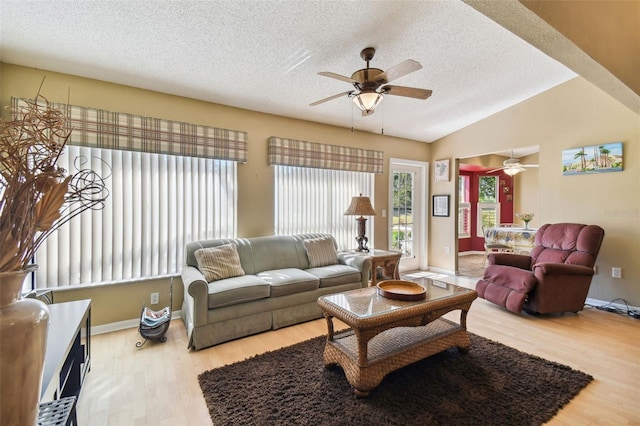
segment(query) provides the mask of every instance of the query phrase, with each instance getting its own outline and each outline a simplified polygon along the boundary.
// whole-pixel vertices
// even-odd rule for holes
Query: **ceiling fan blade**
[[[487,172],[485,172],[489,174],[492,173],[497,172],[505,169],[505,167],[501,167],[501,168],[494,169]]]
[[[377,76],[376,81],[382,82],[384,84],[392,81],[410,73],[418,70],[422,68],[421,64],[419,62],[409,59],[408,59],[392,67],[381,74]]]
[[[351,94],[354,91],[347,91],[342,93],[341,93],[322,99],[309,104],[309,106],[315,106],[331,100]]]
[[[320,72],[317,74],[327,77],[335,79],[346,82],[351,84],[358,83],[362,83],[361,81],[355,80],[349,77],[343,76],[342,75],[331,72]]]
[[[521,164],[520,167],[524,167],[527,168],[525,167],[536,168],[540,166],[537,164]]]
[[[432,93],[432,90],[401,86],[390,85],[382,86],[382,91],[387,94],[391,95],[407,97],[415,98],[420,99],[426,99],[430,97]]]

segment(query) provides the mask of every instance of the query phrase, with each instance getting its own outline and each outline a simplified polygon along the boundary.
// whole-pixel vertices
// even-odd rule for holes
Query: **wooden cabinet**
[[[57,400],[67,397],[75,396],[77,400],[85,377],[90,368],[90,345],[91,303],[90,299],[70,302],[60,303],[48,305],[50,316],[41,395],[41,402],[45,402]]]

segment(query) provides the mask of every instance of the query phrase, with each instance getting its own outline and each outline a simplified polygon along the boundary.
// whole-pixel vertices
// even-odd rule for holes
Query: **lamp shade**
[[[363,92],[353,97],[353,101],[358,107],[361,111],[368,113],[373,111],[381,101],[383,99],[383,95],[379,93],[374,91],[368,92]]]
[[[373,208],[369,197],[360,195],[352,197],[351,203],[347,209],[344,213],[344,215],[370,216],[375,216],[376,214]]]

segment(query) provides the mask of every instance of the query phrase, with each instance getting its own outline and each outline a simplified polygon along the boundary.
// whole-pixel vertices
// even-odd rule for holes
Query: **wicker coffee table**
[[[413,280],[426,288],[426,299],[414,301],[403,301],[387,298],[378,294],[376,286],[319,297],[318,302],[327,321],[328,333],[324,354],[325,367],[340,365],[358,397],[366,397],[370,391],[377,387],[386,375],[400,368],[452,347],[465,351],[471,346],[466,329],[466,315],[477,295],[475,291],[441,281],[421,278]],[[333,317],[349,325],[352,329],[339,334],[334,334]],[[461,310],[459,323],[440,317],[453,310]]]

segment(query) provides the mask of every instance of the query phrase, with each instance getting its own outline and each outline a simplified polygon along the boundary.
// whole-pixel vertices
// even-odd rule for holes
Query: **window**
[[[356,247],[357,223],[352,216],[344,216],[344,212],[348,207],[352,197],[361,194],[369,196],[375,208],[373,196],[374,174],[370,173],[276,165],[275,170],[275,235],[284,235],[313,232],[326,232],[334,236],[340,249],[350,249]],[[368,247],[373,247],[373,221],[368,219],[366,234],[369,239]]]
[[[411,172],[393,171],[393,213],[392,241],[391,248],[402,252],[402,257],[414,257],[413,238],[413,228],[414,224],[413,213],[413,200],[415,173]]]
[[[68,145],[59,164],[67,170],[74,170],[78,161],[90,161],[92,168],[105,178],[109,195],[103,210],[85,212],[63,226],[58,233],[48,238],[37,253],[35,261],[39,266],[36,276],[36,288],[50,288],[77,284],[104,283],[178,274],[183,264],[183,253],[186,242],[213,238],[236,237],[236,163],[232,161],[73,146]]]
[[[500,205],[498,202],[498,176],[479,176],[479,186],[478,190],[479,194],[478,213],[478,224],[477,229],[478,237],[484,237],[484,228],[494,227],[498,225],[500,214]]]
[[[467,238],[471,237],[471,215],[470,192],[470,176],[460,175],[459,178],[459,185],[458,216],[458,238]]]

